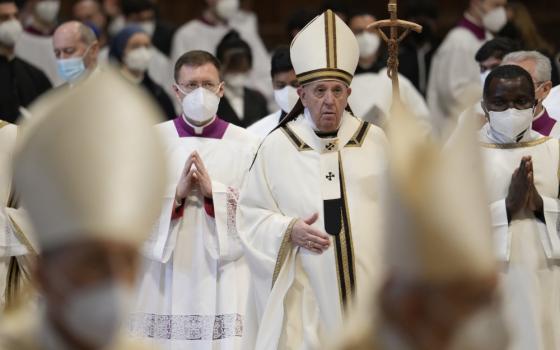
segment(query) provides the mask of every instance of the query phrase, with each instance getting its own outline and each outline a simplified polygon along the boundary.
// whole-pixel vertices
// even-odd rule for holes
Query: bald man
[[[57,60],[57,67],[59,75],[65,82],[71,86],[84,79],[96,70],[99,51],[99,44],[93,30],[89,27],[78,21],[70,21],[62,24],[55,31],[53,37],[53,47],[55,56]]]

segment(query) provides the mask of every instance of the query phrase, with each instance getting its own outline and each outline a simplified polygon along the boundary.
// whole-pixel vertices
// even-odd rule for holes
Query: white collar
[[[208,122],[203,125],[199,126],[197,126],[189,122],[185,115],[184,116],[184,112],[181,116],[187,125],[193,128],[195,132],[195,134],[199,135],[203,133],[204,129],[205,128],[210,125],[216,120],[216,116],[212,117]]]

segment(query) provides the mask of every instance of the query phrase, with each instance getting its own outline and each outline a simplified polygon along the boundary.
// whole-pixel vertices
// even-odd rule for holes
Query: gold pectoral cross
[[[393,106],[397,100],[400,102],[400,93],[398,75],[398,70],[399,62],[398,58],[400,42],[409,34],[411,30],[420,33],[423,27],[415,23],[398,19],[397,10],[397,0],[389,0],[388,9],[390,16],[390,20],[382,20],[372,23],[367,27],[375,29],[388,46],[388,60],[387,64],[389,77],[392,81],[393,89]],[[384,32],[383,28],[389,28],[390,32],[389,36]]]

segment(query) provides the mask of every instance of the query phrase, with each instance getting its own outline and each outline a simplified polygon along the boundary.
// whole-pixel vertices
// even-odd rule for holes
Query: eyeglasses
[[[197,89],[201,87],[210,91],[215,92],[217,91],[221,83],[216,83],[209,81],[198,82],[194,81],[191,81],[184,84],[177,83],[176,86],[183,94],[188,94]]]

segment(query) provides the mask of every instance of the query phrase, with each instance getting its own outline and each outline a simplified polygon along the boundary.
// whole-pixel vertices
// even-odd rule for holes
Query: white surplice
[[[17,41],[15,48],[16,56],[30,63],[39,69],[42,70],[49,79],[54,87],[58,86],[64,83],[64,82],[58,73],[57,65],[53,47],[52,36],[41,36],[33,34],[24,31],[21,36]]]
[[[129,327],[133,336],[152,339],[154,344],[163,349],[239,349],[243,334],[243,322],[248,284],[248,269],[242,255],[242,248],[235,225],[235,215],[238,193],[256,150],[257,140],[244,130],[217,118],[205,128],[194,128],[186,123],[182,116],[157,126],[166,146],[170,178],[161,216],[152,236],[144,245],[145,264],[139,283],[138,296]],[[200,192],[192,193],[186,200],[182,217],[172,220],[172,209],[177,184],[188,157],[194,150],[200,154],[212,180],[214,217],[209,213]]]
[[[494,141],[487,124],[480,131],[483,160],[487,175],[487,189],[489,197],[496,251],[499,261],[504,262],[504,272],[502,282],[506,303],[507,314],[511,328],[512,344],[511,350],[549,350],[560,349],[560,246],[559,225],[560,203],[558,199],[559,185],[560,148],[558,139],[545,137],[532,130],[526,132],[521,141],[514,144],[501,144]],[[540,221],[534,214],[525,210],[513,216],[508,224],[505,201],[514,170],[518,168],[523,156],[532,156],[535,185],[544,202],[544,222]]]
[[[352,92],[348,100],[353,112],[367,121],[382,127],[387,123],[393,101],[392,82],[387,73],[387,69],[383,68],[377,73],[364,73],[356,75],[353,79],[351,84]],[[400,90],[401,98],[404,106],[427,128],[431,130],[431,121],[430,114],[425,100],[410,81],[405,77],[399,74]],[[380,114],[375,112],[380,110]]]
[[[548,110],[549,113],[552,118],[556,119],[560,118],[560,85],[553,88],[552,89],[546,99],[544,99],[543,103],[544,107]]]
[[[317,347],[327,334],[339,330],[348,307],[368,297],[381,275],[381,239],[379,209],[381,190],[379,184],[386,171],[386,139],[382,130],[375,126],[361,121],[345,111],[337,136],[329,138],[319,138],[312,128],[308,111],[305,118],[302,114],[294,121],[270,134],[262,144],[241,194],[238,211],[238,228],[246,249],[246,255],[252,276],[247,315],[246,349],[311,349]],[[312,226],[324,231],[329,227],[332,245],[321,255],[293,245],[289,240],[289,234],[297,218],[309,218],[314,213],[319,213],[319,219]],[[328,209],[333,200],[341,204],[333,211]]]
[[[279,110],[263,118],[249,126],[247,130],[257,136],[260,140],[264,140],[264,139],[272,130],[278,126],[280,119],[282,115],[282,110]]]
[[[491,38],[490,34],[486,33],[484,38],[477,37],[472,29],[459,25],[452,29],[447,35],[433,57],[427,93],[427,101],[432,115],[434,127],[436,126],[441,137],[446,140],[453,131],[459,115],[468,107],[465,103],[471,103],[470,99],[475,98],[482,95],[482,87],[480,81],[480,70],[475,58],[476,53],[486,40]],[[464,20],[468,21],[468,14]]]

